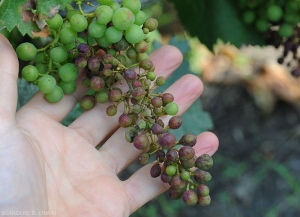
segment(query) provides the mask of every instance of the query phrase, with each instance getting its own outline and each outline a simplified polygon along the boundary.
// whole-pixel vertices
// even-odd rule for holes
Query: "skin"
[[[98,104],[92,109],[85,112],[73,122],[70,126],[66,127],[60,123],[76,104],[77,100],[84,95],[86,89],[79,86],[73,95],[65,95],[62,101],[52,104],[47,102],[39,92],[25,105],[16,113],[17,95],[18,60],[13,49],[7,40],[0,33],[0,163],[0,196],[0,211],[24,210],[37,212],[48,210],[53,211],[60,217],[70,216],[74,217],[78,216],[101,216],[114,217],[128,216],[148,201],[167,190],[170,186],[162,182],[159,178],[155,179],[150,176],[149,171],[153,163],[144,166],[126,180],[120,180],[117,175],[136,159],[141,152],[125,141],[124,136],[125,130],[118,127],[118,116],[108,117],[105,112],[107,104]],[[199,78],[193,75],[185,75],[170,87],[167,91],[173,94],[176,102],[179,106],[179,114],[183,113],[202,94],[203,86]],[[173,46],[164,46],[152,54],[151,58],[156,67],[156,74],[168,76],[180,65],[183,55]],[[214,134],[206,132],[198,135],[197,143],[194,147],[197,155],[206,153],[213,155],[218,147],[218,139]],[[99,151],[95,147],[102,141],[106,141]],[[79,76],[78,80],[79,84],[84,76]]]

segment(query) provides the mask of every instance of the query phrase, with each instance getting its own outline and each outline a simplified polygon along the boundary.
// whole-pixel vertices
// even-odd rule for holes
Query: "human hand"
[[[124,129],[118,127],[118,117],[108,117],[105,111],[108,105],[98,104],[91,110],[86,111],[67,128],[60,123],[76,104],[78,99],[85,94],[86,89],[79,85],[75,93],[71,95],[65,95],[62,101],[53,104],[49,103],[43,98],[43,94],[39,92],[24,106],[16,113],[17,94],[18,60],[13,49],[4,37],[0,33],[0,158],[1,162],[0,169],[0,193],[3,197],[0,201],[0,210],[19,210],[38,211],[49,210],[55,212],[57,216],[106,216],[111,217],[128,216],[144,204],[161,193],[168,189],[169,185],[164,183],[158,178],[152,178],[149,171],[152,164],[144,166],[125,181],[121,181],[117,175],[136,159],[141,152],[132,145],[126,142],[124,138]],[[173,94],[180,109],[179,116],[200,96],[203,86],[201,82],[195,75],[185,75],[170,87],[167,91]],[[152,54],[151,58],[156,68],[156,73],[167,77],[181,64],[182,56],[178,50],[171,46],[164,46]],[[218,140],[214,134],[207,132],[198,135],[197,143],[194,147],[197,156],[206,153],[212,156],[218,147]],[[106,143],[98,150],[94,147],[107,139]],[[78,79],[79,84],[83,78],[81,75]]]

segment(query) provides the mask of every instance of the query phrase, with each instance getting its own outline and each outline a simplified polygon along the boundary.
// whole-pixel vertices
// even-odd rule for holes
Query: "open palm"
[[[145,166],[133,174],[129,179],[122,181],[117,176],[120,172],[136,159],[141,152],[125,141],[124,136],[124,129],[118,127],[117,117],[108,117],[105,112],[107,105],[98,104],[91,110],[85,112],[68,127],[63,126],[60,122],[71,110],[75,105],[77,101],[87,90],[79,86],[74,94],[66,96],[59,103],[51,104],[46,101],[41,93],[37,93],[31,100],[16,113],[18,61],[13,50],[4,37],[0,35],[0,156],[1,162],[0,171],[1,179],[0,192],[2,196],[0,203],[0,210],[18,210],[41,211],[48,210],[56,212],[56,216],[104,216],[115,217],[128,216],[141,206],[168,188],[159,178],[155,179],[151,177],[149,172],[151,164]],[[175,101],[179,105],[181,114],[198,98],[202,91],[202,83],[195,75],[185,75],[168,89],[175,97]],[[151,58],[156,67],[156,74],[168,76],[181,64],[182,56],[176,48],[167,45],[154,53]],[[199,134],[197,143],[194,147],[197,155],[207,153],[211,155],[217,150],[218,141],[214,134],[210,133]],[[105,141],[104,145],[98,150],[94,147]],[[79,76],[78,83],[82,80],[84,76]]]

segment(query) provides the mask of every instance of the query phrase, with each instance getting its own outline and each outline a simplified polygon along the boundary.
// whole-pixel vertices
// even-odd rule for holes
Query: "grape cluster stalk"
[[[277,48],[280,46],[284,47],[282,55],[278,60],[278,64],[283,64],[285,59],[291,51],[294,60],[296,61],[296,67],[293,67],[291,70],[292,75],[300,76],[300,61],[299,57],[297,53],[299,45],[300,32],[300,28],[298,24],[300,23],[300,0],[239,0],[238,4],[240,9],[241,9],[242,19],[245,23],[249,25],[253,25],[257,31],[261,32],[265,38],[268,45],[272,45]]]
[[[96,103],[109,103],[106,110],[107,116],[116,116],[119,109],[124,109],[118,120],[120,127],[126,128],[125,140],[143,153],[138,157],[138,161],[143,165],[148,163],[151,159],[155,159],[149,174],[154,178],[160,177],[163,182],[170,184],[169,194],[172,199],[182,198],[186,204],[205,206],[210,204],[209,188],[205,183],[211,180],[211,174],[207,171],[213,164],[212,158],[207,153],[197,157],[193,148],[196,143],[197,137],[187,132],[177,141],[172,130],[178,129],[182,124],[182,119],[178,114],[178,106],[174,101],[174,96],[170,93],[152,93],[156,88],[163,85],[166,81],[165,77],[156,75],[154,65],[147,53],[149,41],[147,35],[157,29],[158,23],[156,19],[147,17],[141,9],[141,0],[123,0],[121,4],[112,0],[97,0],[99,4],[92,13],[85,14],[81,9],[82,1],[76,0],[79,10],[75,10],[69,5],[67,15],[64,19],[58,14],[46,21],[51,31],[52,41],[44,47],[37,49],[33,44],[26,42],[19,45],[16,50],[19,59],[33,63],[25,66],[22,70],[22,77],[38,87],[48,102],[53,103],[59,102],[65,94],[71,94],[75,92],[77,87],[76,79],[78,78],[79,70],[86,74],[80,85],[90,89],[79,101],[80,106],[86,110],[92,109]],[[124,91],[113,84],[124,81],[128,86],[128,91]],[[171,117],[166,125],[162,122],[161,116],[170,115]]]

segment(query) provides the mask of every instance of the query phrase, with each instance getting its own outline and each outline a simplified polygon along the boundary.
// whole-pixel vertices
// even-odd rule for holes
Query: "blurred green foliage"
[[[178,0],[168,0],[174,4],[179,17],[185,28],[189,32],[191,36],[197,36],[201,42],[205,44],[210,50],[219,38],[225,42],[230,42],[238,47],[243,44],[260,45],[264,44],[263,38],[254,28],[243,23],[240,17],[239,11],[237,7],[238,5],[236,0],[184,0],[186,1]]]

